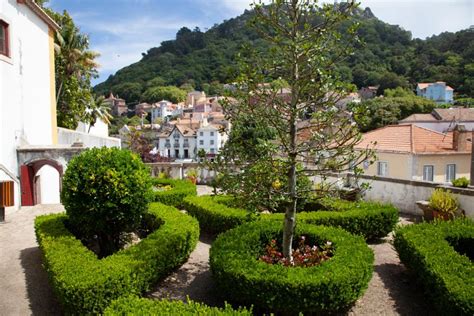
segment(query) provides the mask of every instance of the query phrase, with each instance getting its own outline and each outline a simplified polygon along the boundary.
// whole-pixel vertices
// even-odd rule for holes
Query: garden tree
[[[142,96],[142,100],[146,102],[151,103],[157,102],[163,100],[167,100],[172,102],[177,103],[185,101],[187,95],[186,91],[176,87],[172,86],[164,86],[162,87],[150,87],[144,92]]]
[[[401,87],[398,87],[394,89],[385,89],[383,93],[384,97],[414,97],[415,95],[413,91],[406,89],[405,89]]]
[[[168,157],[162,157],[157,153],[152,153],[153,147],[153,139],[152,135],[150,135],[138,130],[132,129],[129,134],[127,138],[126,143],[129,149],[133,152],[137,154],[141,158],[143,162],[148,163],[156,162],[169,161]]]
[[[366,108],[368,112],[368,116],[361,116],[356,119],[362,131],[365,132],[388,125],[396,123],[412,114],[419,113],[431,113],[433,109],[437,106],[435,102],[431,100],[409,94],[409,92],[397,88],[396,90],[387,89],[389,95],[402,95],[406,94],[408,96],[402,97],[386,97],[376,98],[364,101],[360,105],[354,104],[350,105],[349,108],[353,106],[358,107],[362,106]]]
[[[350,163],[356,164],[368,158],[369,151],[353,151],[354,147],[361,139],[355,120],[364,113],[357,108],[350,112],[336,106],[336,102],[345,94],[346,85],[339,80],[335,67],[351,53],[350,39],[357,39],[355,26],[349,22],[341,31],[341,24],[348,19],[357,6],[353,1],[338,5],[318,5],[316,0],[273,0],[270,5],[255,4],[254,17],[251,21],[255,29],[266,42],[268,50],[265,54],[256,47],[248,46],[241,54],[239,88],[235,94],[236,102],[226,102],[224,110],[235,126],[244,118],[253,122],[259,132],[265,126],[275,135],[274,139],[264,137],[258,138],[256,147],[250,152],[256,155],[250,159],[248,154],[232,148],[225,148],[219,160],[224,177],[237,180],[222,187],[226,190],[240,180],[257,192],[264,186],[271,187],[272,198],[285,207],[282,249],[284,255],[290,259],[298,206],[307,195],[310,188],[306,185],[298,185],[308,175],[324,176],[324,172],[348,170]],[[270,83],[276,79],[285,80],[288,86],[286,93]],[[310,120],[302,120],[309,112],[313,113]],[[260,179],[272,175],[273,182],[269,183],[268,178]],[[324,190],[333,190],[332,186],[324,186]],[[236,143],[230,140],[228,147]]]
[[[119,249],[123,233],[133,231],[138,227],[152,197],[152,186],[149,171],[137,155],[125,150],[104,147],[89,149],[72,159],[69,163],[63,179],[63,189],[61,193],[61,200],[65,207],[70,226],[75,233],[86,240],[97,239],[100,247],[100,257],[104,257],[113,253]]]
[[[86,110],[94,103],[91,85],[91,79],[97,76],[97,70],[98,64],[94,61],[99,54],[89,50],[89,43],[88,36],[82,34],[66,11],[60,14],[48,9],[47,12],[62,28],[55,34],[55,65],[57,114],[58,125],[66,128],[75,129],[78,122],[82,120],[86,114]]]
[[[382,95],[385,90],[388,89],[395,89],[398,87],[404,88],[408,88],[408,81],[403,77],[391,72],[386,72],[381,75],[381,76],[378,83],[379,85],[377,92],[378,95]]]

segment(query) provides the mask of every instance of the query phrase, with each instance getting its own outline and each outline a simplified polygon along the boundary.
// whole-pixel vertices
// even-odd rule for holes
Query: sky
[[[94,80],[93,85],[105,80],[116,71],[141,59],[142,53],[153,47],[159,46],[162,41],[174,39],[177,31],[184,26],[192,29],[197,26],[204,31],[214,25],[243,13],[253,1],[249,0],[49,0],[48,6],[57,11],[67,10],[81,30],[90,36],[90,49],[101,54],[98,60],[100,65],[98,78]],[[407,30],[412,32],[413,37],[422,39],[446,31],[454,32],[474,25],[474,0],[360,0],[362,8],[369,7],[378,18],[390,24],[398,25]]]

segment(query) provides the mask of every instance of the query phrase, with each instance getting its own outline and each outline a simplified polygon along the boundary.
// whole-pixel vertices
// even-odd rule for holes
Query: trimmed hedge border
[[[398,219],[398,212],[396,208],[390,205],[370,202],[364,202],[352,203],[348,202],[346,203],[340,203],[336,211],[326,211],[304,212],[297,213],[297,219],[299,223],[303,222],[311,224],[339,227],[344,229],[354,234],[361,235],[367,240],[371,240],[384,237],[394,229]],[[229,207],[225,204],[229,202],[233,199],[227,196],[196,196],[185,198],[183,202],[185,208],[189,213],[197,218],[202,230],[210,233],[219,234],[244,223],[258,219],[255,215],[251,216],[246,210]],[[285,214],[280,214],[262,215],[259,218],[267,220],[283,220]]]
[[[196,196],[197,192],[196,185],[188,180],[168,179],[152,178],[153,184],[154,186],[159,185],[170,185],[173,189],[166,191],[154,191],[154,201],[180,208],[183,204],[183,199],[187,196]]]
[[[431,299],[435,306],[442,315],[474,315],[474,265],[472,261],[472,253],[474,249],[474,221],[467,219],[460,219],[453,221],[426,223],[405,226],[396,230],[394,242],[395,247],[403,264],[409,268],[423,285],[426,293]],[[466,251],[470,251],[471,260],[454,249],[459,247]]]
[[[99,260],[95,254],[84,246],[65,226],[64,222],[68,217],[64,214],[59,214],[39,216],[35,220],[35,228],[37,240],[44,257],[44,265],[56,294],[68,314],[92,314],[100,313],[109,305],[111,301],[123,295],[137,295],[149,289],[151,285],[165,276],[175,268],[187,260],[191,252],[196,246],[199,234],[198,222],[193,218],[180,212],[175,208],[158,203],[151,203],[148,211],[162,223],[159,228],[136,245],[120,251],[115,254]]]
[[[230,305],[226,304],[224,308],[209,307],[209,306],[188,300],[187,304],[178,300],[154,300],[130,296],[120,298],[112,302],[110,306],[105,310],[104,315],[106,316],[121,315],[168,315],[172,316],[177,315],[213,315],[217,316],[224,315],[246,315],[251,316],[253,315],[251,311],[244,308],[240,308],[237,310],[233,309]]]
[[[307,240],[319,244],[332,241],[335,251],[334,257],[320,265],[306,268],[296,267],[287,267],[280,265],[270,265],[258,260],[259,256],[263,254],[265,247],[271,239],[281,239],[282,231],[281,223],[274,221],[259,221],[252,223],[247,223],[220,235],[213,244],[210,251],[210,267],[217,284],[220,293],[225,293],[227,299],[232,299],[243,304],[250,304],[273,311],[286,313],[303,312],[324,312],[339,311],[351,306],[364,292],[372,275],[374,255],[361,236],[355,236],[339,228],[301,224],[297,225],[295,236],[296,241],[302,235],[306,236]]]
[[[183,204],[184,209],[191,215],[198,219],[201,230],[213,234],[219,234],[244,223],[256,219],[256,216],[253,216],[245,210],[227,206],[225,203],[230,202],[233,198],[226,196],[217,196],[206,195],[202,196],[189,196],[184,199]]]

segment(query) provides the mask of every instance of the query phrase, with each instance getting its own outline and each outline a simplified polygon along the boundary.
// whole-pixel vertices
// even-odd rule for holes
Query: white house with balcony
[[[196,127],[182,125],[180,124],[175,124],[172,128],[165,131],[158,135],[157,144],[158,151],[161,156],[177,159],[195,159],[197,151],[196,142]]]

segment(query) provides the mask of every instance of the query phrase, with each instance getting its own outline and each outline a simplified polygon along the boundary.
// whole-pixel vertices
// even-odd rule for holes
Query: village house
[[[470,131],[474,130],[474,108],[453,108],[447,109],[437,108],[428,114],[413,114],[400,121],[399,124],[414,124],[418,126],[423,127],[440,132],[445,132],[453,130],[456,125],[460,124],[464,125],[467,130]]]
[[[359,96],[364,100],[375,98],[377,95],[378,86],[370,86],[366,87],[362,87],[358,92]]]
[[[442,133],[412,124],[405,124],[401,125],[392,125],[377,129],[364,134],[362,140],[355,148],[361,150],[372,147],[377,155],[375,164],[370,165],[368,161],[362,163],[365,175],[376,175],[382,177],[410,180],[419,180],[440,183],[450,182],[454,179],[461,177],[470,177],[470,171],[472,144],[472,132],[466,130],[464,126],[458,124],[452,132]]]
[[[117,117],[127,115],[128,109],[125,100],[118,97],[115,97],[112,92],[111,92],[108,98],[105,99],[104,102],[108,103],[110,108],[111,108],[111,114],[115,117]]]
[[[439,81],[434,83],[418,83],[416,90],[417,95],[434,101],[439,104],[449,103],[453,103],[453,95],[454,89],[448,85],[444,82]]]
[[[186,105],[186,106],[190,107],[194,107],[199,104],[204,104],[208,101],[207,100],[205,92],[199,91],[192,91],[187,94]]]

